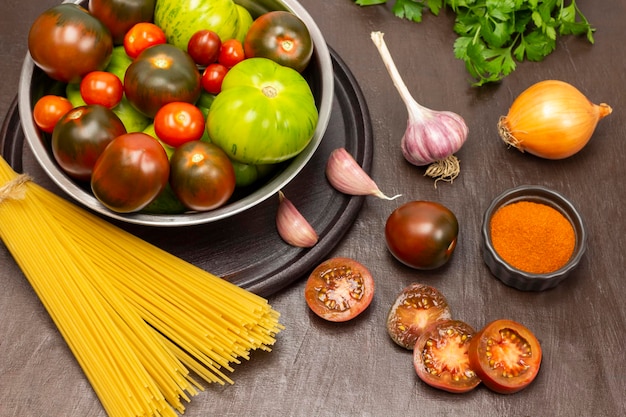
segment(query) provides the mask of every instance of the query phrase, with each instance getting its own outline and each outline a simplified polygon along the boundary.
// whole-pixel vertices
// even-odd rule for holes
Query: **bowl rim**
[[[319,39],[323,42],[314,43],[314,54],[320,66],[320,77],[327,77],[327,81],[322,84],[318,112],[318,122],[312,138],[306,148],[291,160],[288,166],[262,186],[240,199],[214,210],[202,212],[187,212],[180,214],[116,213],[105,207],[91,194],[64,173],[52,158],[45,147],[40,133],[35,125],[31,115],[33,106],[30,87],[33,76],[38,68],[27,51],[21,70],[18,88],[18,108],[21,124],[27,142],[35,158],[48,177],[70,197],[83,206],[106,217],[127,223],[148,226],[168,227],[189,226],[218,221],[236,215],[260,204],[275,195],[294,178],[298,175],[314,154],[321,142],[330,121],[334,96],[334,72],[332,59],[329,48],[321,31],[307,10],[295,0],[281,0],[282,5],[288,10],[300,17],[307,26],[313,40]],[[85,0],[66,0],[62,3],[82,4]],[[301,168],[295,170],[288,169],[293,163]]]
[[[526,280],[545,281],[563,277],[571,272],[579,263],[586,251],[587,234],[582,217],[570,200],[560,193],[547,187],[539,185],[521,185],[506,190],[494,198],[483,214],[482,235],[485,249],[496,262],[510,274],[521,276]],[[515,268],[506,262],[498,253],[493,246],[491,238],[489,223],[492,216],[498,208],[519,201],[551,202],[550,206],[558,210],[572,225],[577,240],[575,251],[565,265],[554,271],[547,273],[532,273]]]

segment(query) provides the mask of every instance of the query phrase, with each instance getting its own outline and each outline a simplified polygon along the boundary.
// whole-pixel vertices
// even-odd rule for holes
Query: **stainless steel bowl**
[[[507,190],[495,198],[484,214],[482,230],[483,259],[493,274],[505,284],[521,290],[532,291],[540,291],[552,288],[562,282],[578,265],[586,249],[586,233],[582,218],[572,203],[563,196],[555,191],[541,186],[525,185]],[[529,273],[515,268],[504,261],[493,247],[490,231],[490,222],[493,215],[499,208],[518,201],[527,201],[544,204],[558,210],[570,223],[573,227],[576,241],[573,253],[567,263],[561,268],[551,273],[541,274]]]
[[[323,138],[328,125],[331,113],[334,93],[334,74],[331,56],[323,35],[311,16],[296,0],[237,0],[237,3],[247,8],[254,17],[271,10],[285,10],[294,13],[307,25],[314,44],[314,52],[309,66],[304,74],[312,89],[319,112],[318,124],[311,142],[300,154],[286,164],[285,168],[251,193],[234,200],[215,210],[204,212],[193,212],[171,215],[160,215],[139,213],[121,214],[113,212],[104,207],[89,191],[82,187],[64,173],[54,159],[46,145],[46,138],[33,122],[32,110],[37,100],[51,89],[55,82],[36,66],[30,56],[26,56],[22,68],[19,89],[18,105],[20,117],[26,140],[36,159],[50,178],[65,192],[75,200],[90,209],[107,217],[130,223],[154,226],[180,226],[200,224],[217,221],[234,215],[254,207],[274,195],[294,178],[304,167],[314,154]],[[82,5],[85,1],[72,1]]]

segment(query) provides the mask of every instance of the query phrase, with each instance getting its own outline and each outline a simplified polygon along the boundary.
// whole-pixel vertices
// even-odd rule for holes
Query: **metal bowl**
[[[28,53],[23,63],[19,87],[18,105],[20,117],[26,140],[36,159],[47,174],[58,186],[72,198],[84,206],[107,217],[130,223],[153,226],[178,226],[193,225],[217,221],[234,215],[254,207],[274,195],[294,178],[304,167],[314,154],[323,138],[328,125],[331,113],[334,93],[334,75],[332,61],[328,47],[322,33],[308,12],[295,0],[238,0],[237,3],[247,8],[254,17],[273,10],[285,10],[294,13],[307,25],[314,44],[314,52],[308,67],[303,74],[309,83],[316,101],[319,114],[318,123],[312,139],[306,148],[294,158],[286,163],[284,167],[266,182],[247,194],[234,197],[225,205],[212,211],[162,215],[141,213],[123,214],[113,212],[105,207],[87,190],[64,173],[54,159],[46,143],[49,141],[33,122],[32,110],[37,100],[51,90],[55,82],[36,66]],[[84,6],[85,1],[75,1]]]
[[[495,198],[484,214],[482,228],[482,245],[484,261],[495,276],[507,285],[521,290],[532,291],[543,291],[554,287],[561,283],[579,263],[586,249],[586,233],[581,216],[571,202],[559,193],[541,186],[525,185],[507,190]],[[518,201],[527,201],[544,204],[557,210],[568,220],[573,227],[576,240],[574,250],[568,262],[561,268],[551,273],[539,274],[526,272],[513,267],[504,261],[493,247],[490,231],[490,222],[493,215],[499,208]]]

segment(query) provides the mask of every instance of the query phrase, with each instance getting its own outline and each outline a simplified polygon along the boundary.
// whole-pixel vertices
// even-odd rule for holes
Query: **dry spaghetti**
[[[204,388],[192,377],[192,372],[207,382],[233,383],[226,373],[255,349],[269,350],[282,326],[279,322],[279,315],[263,298],[219,278],[160,249],[76,206],[32,182],[29,177],[15,173],[4,159],[0,158],[0,236],[29,281],[69,346],[109,416],[174,416],[185,411],[184,402]]]

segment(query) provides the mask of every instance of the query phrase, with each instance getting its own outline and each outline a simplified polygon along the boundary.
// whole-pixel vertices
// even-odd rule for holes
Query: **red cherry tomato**
[[[201,66],[206,66],[217,61],[221,46],[221,40],[219,36],[216,32],[209,30],[200,30],[193,34],[188,43],[187,51],[196,63]]]
[[[467,392],[475,388],[481,381],[470,366],[468,354],[469,345],[475,332],[473,328],[464,322],[456,320],[441,320],[432,324],[417,340],[414,348],[413,359],[415,370],[420,379],[429,385],[453,393],[460,393]]]
[[[519,323],[509,320],[500,319],[489,323],[474,336],[469,347],[469,360],[472,368],[487,387],[499,393],[507,394],[517,392],[528,386],[535,378],[539,372],[542,356],[542,350],[539,342],[531,330]]]
[[[232,195],[235,189],[236,180],[233,166],[225,152],[215,145],[201,141],[190,141],[176,148],[170,159],[171,170],[170,183],[172,189],[180,201],[190,210],[205,211],[215,209],[225,204]]]
[[[86,104],[99,104],[108,108],[114,108],[121,100],[124,93],[124,88],[120,79],[112,73],[103,71],[92,71],[85,76],[81,81],[80,86],[80,92],[82,97]]]
[[[157,137],[171,147],[177,147],[189,141],[199,140],[205,132],[205,119],[201,110],[194,105],[186,102],[171,102],[161,107],[157,112],[154,119],[154,127]]]
[[[228,68],[231,68],[238,63],[244,60],[245,58],[244,48],[243,47],[242,42],[236,39],[230,39],[223,42],[222,43],[218,57],[218,62]]]
[[[214,63],[207,66],[203,73],[201,80],[202,87],[209,93],[213,94],[217,94],[221,92],[222,83],[224,78],[228,71],[227,67],[223,65],[218,63]]]
[[[350,258],[332,258],[323,262],[315,268],[308,278],[305,288],[305,301],[314,313],[323,319],[334,322],[342,322],[350,320],[362,313],[371,303],[374,293],[374,280],[370,272],[365,266]]]
[[[418,283],[414,283],[403,289],[394,302],[388,314],[386,324],[388,332],[393,341],[404,348],[412,350],[419,336],[433,323],[440,320],[451,319],[451,311],[447,300],[440,291],[435,288],[428,285]]]
[[[33,110],[33,118],[37,126],[43,131],[51,134],[60,118],[73,108],[72,103],[65,97],[53,95],[46,95],[37,100]]]
[[[128,31],[124,37],[124,41],[123,46],[128,56],[134,59],[144,50],[151,46],[166,43],[166,35],[160,27],[150,22],[141,22],[136,24]]]
[[[411,201],[394,210],[387,220],[385,228],[385,238],[389,251],[400,261],[408,266],[418,269],[432,269],[440,267],[448,261],[452,255],[456,246],[459,228],[457,219],[453,212],[439,203],[428,201]]]

